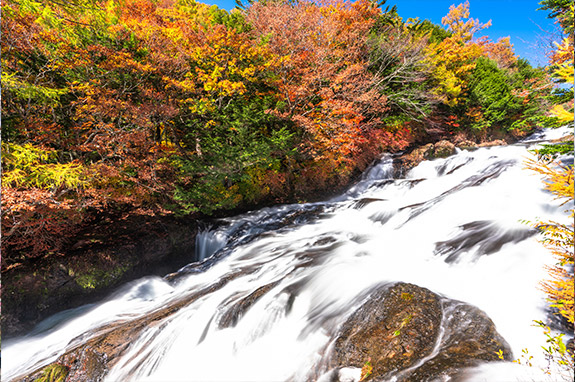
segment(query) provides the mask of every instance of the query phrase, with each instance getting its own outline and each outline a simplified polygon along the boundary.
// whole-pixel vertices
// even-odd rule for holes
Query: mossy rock
[[[34,382],[64,382],[69,373],[69,369],[65,366],[57,363],[55,363],[48,366],[41,370],[41,376],[35,379]]]
[[[400,283],[390,287],[384,286],[373,292],[369,300],[347,319],[335,343],[334,365],[341,366],[361,367],[370,359],[373,369],[371,378],[377,378],[412,366],[419,360],[430,354],[433,349],[435,341],[439,334],[441,321],[441,305],[439,296],[426,289],[410,284]]]
[[[93,289],[107,287],[111,285],[120,280],[124,273],[128,271],[132,266],[128,264],[124,264],[126,265],[118,266],[110,270],[94,269],[82,274],[76,275],[75,282],[84,289]]]
[[[456,148],[454,144],[448,141],[445,140],[437,142],[434,146],[433,158],[445,158],[455,154],[456,152]]]
[[[372,368],[371,375],[366,380],[380,381],[394,379],[401,382],[409,381],[416,382],[447,380],[457,377],[464,368],[477,365],[483,362],[501,361],[500,354],[505,361],[513,359],[510,347],[497,331],[494,324],[488,316],[478,308],[462,302],[444,298],[424,288],[412,284],[399,283],[392,285],[384,285],[375,289],[367,301],[350,316],[342,326],[335,343],[328,366],[333,376],[337,376],[341,368],[351,368],[360,369],[370,360]]]

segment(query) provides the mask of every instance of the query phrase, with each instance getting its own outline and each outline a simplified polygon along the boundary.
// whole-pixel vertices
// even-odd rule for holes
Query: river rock
[[[487,147],[500,146],[507,145],[507,142],[501,139],[497,139],[499,140],[496,140],[485,142],[479,144],[478,147]]]
[[[436,143],[435,142],[433,156],[435,158],[444,158],[455,154],[456,153],[456,149],[454,144],[446,140],[443,140]]]
[[[477,149],[478,147],[477,143],[474,142],[470,140],[462,140],[456,144],[456,147],[463,150],[470,150]]]
[[[482,362],[512,360],[512,354],[509,346],[502,336],[498,333],[492,320],[481,310],[468,304],[447,299],[444,303],[444,323],[445,333],[441,340],[439,348],[436,355],[411,372],[405,380],[416,381],[447,380],[460,373],[462,368],[476,366]]]
[[[225,314],[219,319],[218,326],[221,329],[230,327],[234,327],[242,316],[264,295],[276,286],[280,282],[272,282],[274,283],[267,284],[259,288],[250,294],[246,297],[241,299],[225,312]]]
[[[381,381],[395,377],[398,382],[407,381],[421,382],[453,377],[464,367],[476,365],[484,361],[500,361],[497,351],[501,350],[502,358],[508,360],[513,359],[509,346],[497,332],[493,323],[486,314],[479,309],[468,304],[444,298],[424,288],[412,284],[398,283],[391,286],[385,285],[376,289],[365,303],[352,314],[343,325],[335,341],[328,364],[335,381],[339,380],[337,370],[344,368],[360,368],[370,361],[373,368],[371,376],[367,380]]]
[[[393,163],[394,169],[394,178],[401,178],[411,169],[425,160],[430,160],[438,158],[444,158],[456,154],[456,146],[452,143],[446,140],[442,140],[434,144],[430,143],[416,148],[410,152],[402,155],[394,159]]]

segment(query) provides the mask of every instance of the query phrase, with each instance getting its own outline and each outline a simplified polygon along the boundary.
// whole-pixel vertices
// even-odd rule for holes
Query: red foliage
[[[5,269],[6,265],[27,259],[58,252],[66,242],[66,238],[73,236],[77,230],[82,219],[81,213],[75,208],[73,200],[56,200],[50,191],[42,190],[17,190],[10,188],[2,188],[2,215],[3,245],[2,268]]]

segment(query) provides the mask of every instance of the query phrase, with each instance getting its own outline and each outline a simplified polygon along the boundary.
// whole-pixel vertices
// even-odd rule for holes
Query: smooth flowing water
[[[148,277],[127,285],[105,301],[55,315],[26,336],[2,342],[2,381],[11,381],[51,362],[71,348],[97,334],[99,329],[112,322],[134,320],[157,310],[189,300],[183,307],[145,328],[106,375],[105,381],[304,381],[310,379],[310,372],[318,369],[341,324],[361,304],[368,289],[383,282],[405,281],[481,308],[494,321],[500,334],[510,343],[516,359],[526,347],[536,356],[545,339],[541,329],[533,326],[532,320],[546,318],[544,297],[537,284],[547,276],[544,266],[555,262],[532,229],[521,220],[566,220],[566,208],[545,191],[540,177],[522,167],[530,149],[539,143],[570,132],[566,129],[542,132],[516,145],[464,151],[448,158],[422,162],[402,179],[392,179],[392,158],[385,157],[365,174],[362,180],[345,194],[327,202],[267,208],[224,220],[197,236],[196,262],[165,278]],[[527,371],[513,365],[479,367],[468,374],[471,381],[525,380]],[[231,313],[235,304],[258,289],[263,295],[242,315]],[[573,157],[561,159],[572,163]]]

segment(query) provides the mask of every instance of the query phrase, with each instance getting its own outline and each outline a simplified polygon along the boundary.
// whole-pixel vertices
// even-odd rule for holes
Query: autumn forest
[[[543,122],[558,124],[547,112],[554,98],[550,73],[516,56],[508,39],[474,38],[475,33],[490,26],[470,17],[468,3],[450,7],[440,26],[426,20],[402,19],[395,9],[373,1],[265,1],[245,3],[231,12],[190,0],[33,1],[6,1],[3,5],[2,79],[3,261],[4,266],[49,252],[58,252],[70,236],[88,222],[91,215],[111,209],[127,209],[144,213],[205,214],[269,203],[304,200],[314,195],[346,184],[382,152],[402,150],[414,143],[444,138],[479,141],[501,137],[521,137]]]

